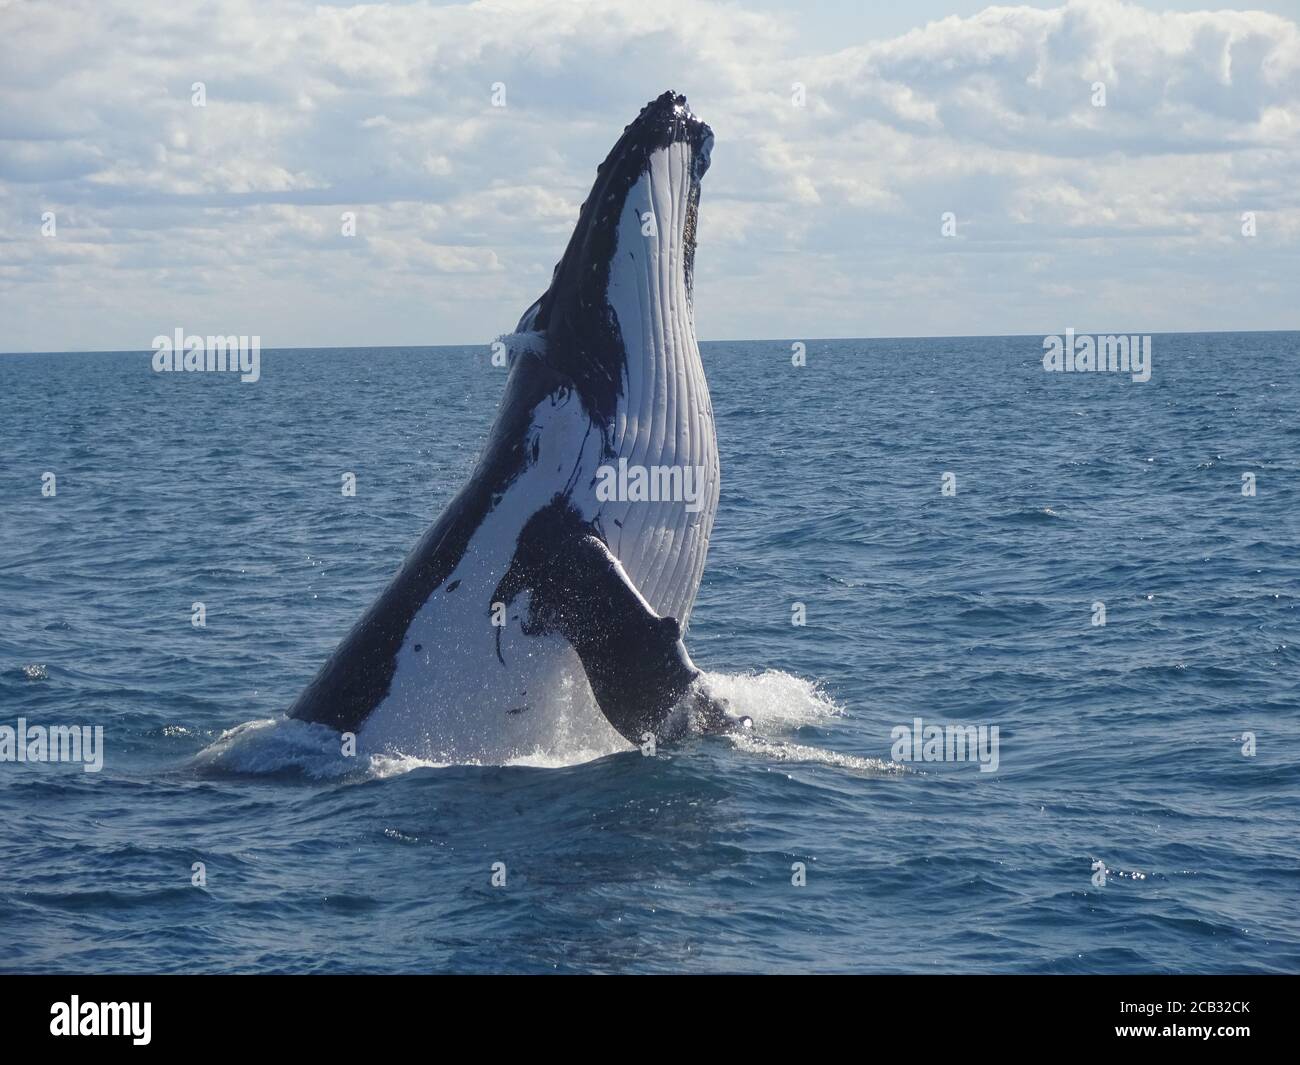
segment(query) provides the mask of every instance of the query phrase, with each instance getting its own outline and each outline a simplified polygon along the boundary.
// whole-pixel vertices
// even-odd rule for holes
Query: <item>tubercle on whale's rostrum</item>
[[[610,270],[616,248],[619,223],[628,194],[648,168],[653,152],[684,142],[692,151],[692,177],[683,214],[687,221],[680,261],[689,300],[691,293],[699,183],[708,166],[708,147],[713,141],[712,129],[689,110],[685,96],[669,90],[644,107],[598,167],[595,181],[580,210],[577,225],[553,274],[551,285],[518,326],[547,332],[549,360],[556,370],[573,378],[593,419],[606,428],[612,423],[622,386],[622,362],[627,358],[620,333],[606,302]]]

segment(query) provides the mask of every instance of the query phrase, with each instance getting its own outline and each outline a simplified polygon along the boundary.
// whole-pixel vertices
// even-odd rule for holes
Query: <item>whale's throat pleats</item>
[[[629,191],[620,219],[607,296],[625,352],[620,393],[609,435],[613,461],[624,460],[630,471],[644,470],[647,478],[678,498],[608,502],[601,505],[600,522],[609,546],[654,610],[686,623],[698,590],[719,493],[719,467],[711,404],[695,335],[687,270],[695,223],[691,147],[679,141],[651,154],[647,170]]]

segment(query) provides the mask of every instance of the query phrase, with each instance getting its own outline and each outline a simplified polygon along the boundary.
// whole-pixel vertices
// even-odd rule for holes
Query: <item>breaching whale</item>
[[[523,315],[514,333],[502,337],[510,367],[497,417],[471,477],[408,556],[393,580],[338,646],[288,712],[291,717],[357,733],[359,747],[429,757],[503,759],[545,744],[548,731],[611,725],[629,743],[665,736],[690,717],[710,728],[746,725],[711,698],[682,641],[702,574],[719,495],[719,464],[712,407],[693,327],[693,270],[700,182],[709,164],[714,135],[679,95],[668,91],[645,107],[604,160],[547,290]],[[647,476],[666,491],[646,491]]]

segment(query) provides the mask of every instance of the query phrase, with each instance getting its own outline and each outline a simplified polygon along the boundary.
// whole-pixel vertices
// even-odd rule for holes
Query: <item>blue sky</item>
[[[1180,0],[1149,7],[1112,0],[1001,6],[934,0],[892,4],[607,0],[519,3],[326,5],[254,1],[19,4],[0,0],[0,351],[146,349],[157,333],[258,333],[266,346],[485,343],[510,328],[547,283],[599,161],[643,103],[668,87],[683,91],[718,136],[701,210],[695,310],[700,338],[867,336],[1300,328],[1300,1],[1218,6],[1212,13]],[[191,85],[204,82],[207,106],[193,107]],[[342,235],[342,212],[356,213],[356,235]],[[492,84],[505,84],[505,107],[493,107]]]

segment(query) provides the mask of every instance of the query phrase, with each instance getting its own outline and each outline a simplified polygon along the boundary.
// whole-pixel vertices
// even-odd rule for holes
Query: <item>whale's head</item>
[[[546,332],[549,361],[575,381],[593,417],[607,427],[628,379],[640,376],[628,363],[653,358],[697,358],[693,318],[693,273],[701,179],[709,165],[713,139],[712,130],[689,110],[685,96],[669,91],[645,106],[598,167],[596,180],[580,211],[578,222],[548,289],[520,322],[519,331]]]

